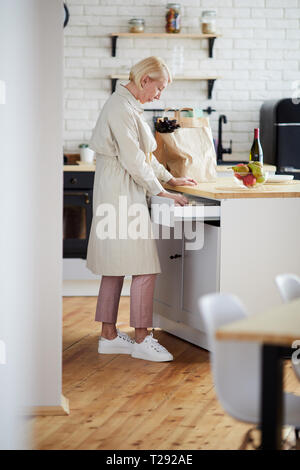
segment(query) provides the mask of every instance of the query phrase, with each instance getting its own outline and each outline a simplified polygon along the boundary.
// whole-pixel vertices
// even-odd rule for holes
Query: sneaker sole
[[[131,357],[144,360],[155,362],[169,362],[173,360],[173,356],[172,358],[164,358],[166,359],[159,358],[155,359],[155,358],[150,359],[149,356],[144,355],[135,353],[133,353],[132,352]]]
[[[111,348],[106,350],[98,346],[98,353],[101,354],[126,354],[130,355],[131,354],[131,350],[127,350],[123,348]]]

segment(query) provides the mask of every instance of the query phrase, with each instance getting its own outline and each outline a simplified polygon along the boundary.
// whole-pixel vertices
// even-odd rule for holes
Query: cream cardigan
[[[164,191],[161,182],[166,182],[172,178],[172,174],[166,170],[164,166],[160,164],[152,153],[156,148],[156,142],[151,130],[143,116],[143,106],[122,84],[118,83],[115,91],[106,102],[103,107],[98,119],[90,141],[90,147],[96,151],[96,166],[93,199],[93,220],[88,245],[87,266],[94,274],[113,275],[148,274],[161,272],[155,239],[151,238],[123,238],[118,235],[114,239],[110,238],[103,239],[99,238],[99,225],[100,217],[96,214],[98,206],[102,204],[112,204],[116,213],[117,229],[123,229],[130,221],[130,217],[124,221],[123,209],[120,211],[119,196],[126,196],[126,200],[129,207],[136,203],[143,204],[149,211],[146,198]],[[150,219],[148,211],[148,223]]]

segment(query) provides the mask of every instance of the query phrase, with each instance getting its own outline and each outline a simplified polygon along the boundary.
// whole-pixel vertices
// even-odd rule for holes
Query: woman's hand
[[[170,198],[175,200],[175,205],[180,205],[182,206],[188,203],[189,202],[187,198],[183,195],[179,193],[171,193],[167,191],[160,192],[162,193],[157,194],[157,196]]]
[[[166,183],[172,186],[193,186],[199,184],[194,179],[187,177],[183,177],[175,178],[173,177]]]

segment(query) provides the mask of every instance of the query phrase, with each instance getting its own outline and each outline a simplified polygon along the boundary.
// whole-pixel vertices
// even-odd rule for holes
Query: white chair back
[[[217,293],[203,296],[198,300],[199,308],[203,318],[211,352],[211,365],[217,396],[223,407],[229,414],[237,419],[249,422],[256,422],[259,411],[260,381],[261,374],[260,369],[261,350],[260,345],[256,343],[233,341],[220,341],[215,339],[215,331],[221,326],[247,317],[247,313],[243,305],[238,298],[229,294]]]
[[[282,299],[284,303],[290,302],[300,297],[300,277],[294,274],[285,273],[276,276],[275,281],[279,290]],[[296,375],[300,382],[300,365],[292,362],[293,368]],[[300,316],[300,311],[299,314]]]
[[[281,297],[284,302],[289,302],[297,298],[300,298],[300,277],[293,274],[286,273],[282,274],[276,276],[275,281],[279,290]]]

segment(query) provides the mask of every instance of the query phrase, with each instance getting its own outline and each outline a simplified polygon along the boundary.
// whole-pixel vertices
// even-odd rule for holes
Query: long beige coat
[[[150,237],[133,239],[120,236],[119,225],[124,223],[124,209],[119,210],[120,196],[127,196],[128,208],[131,204],[139,203],[147,207],[147,216],[150,221],[147,198],[164,190],[160,182],[166,182],[172,178],[172,174],[164,168],[151,153],[156,149],[157,144],[149,126],[143,118],[143,105],[119,82],[115,91],[106,102],[101,112],[92,135],[90,146],[96,153],[96,166],[93,197],[93,217],[88,246],[86,266],[95,274],[104,275],[131,275],[157,273],[162,272],[158,256],[155,239]],[[105,203],[112,204],[116,212],[116,239],[98,237],[103,227],[99,229],[99,221],[102,217],[98,215],[97,208]],[[127,222],[133,221],[128,215]],[[121,223],[119,217],[123,218]]]

